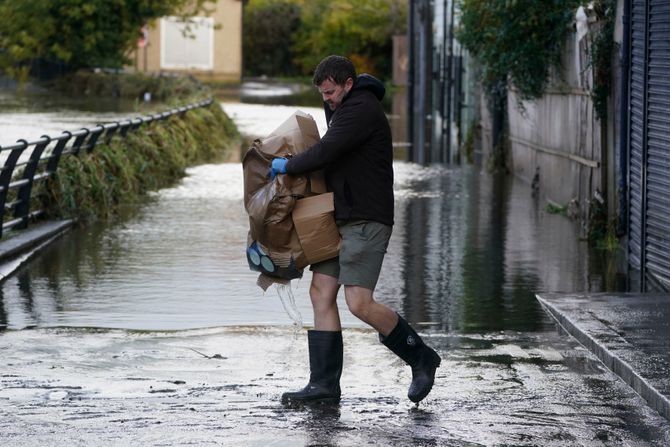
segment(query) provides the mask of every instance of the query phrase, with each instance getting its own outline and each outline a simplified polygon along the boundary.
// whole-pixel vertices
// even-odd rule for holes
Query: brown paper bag
[[[319,141],[318,127],[312,117],[298,110],[264,140],[255,140],[243,158],[245,208],[249,216],[250,227],[247,248],[247,258],[251,269],[276,278],[291,279],[302,276],[302,269],[324,256],[323,251],[307,256],[293,220],[292,214],[298,202],[326,191],[325,183],[322,173],[312,173],[308,181],[308,176],[279,175],[274,180],[269,178],[268,173],[272,159],[276,157],[283,157],[300,153]],[[299,214],[302,228],[309,233],[307,245],[310,251],[315,239],[323,244],[323,238],[319,235],[321,225],[330,225],[326,232],[334,238],[333,227],[338,239],[329,244],[330,253],[339,248],[339,234],[334,223],[332,210],[328,211],[318,208],[313,215],[314,207],[305,207]]]

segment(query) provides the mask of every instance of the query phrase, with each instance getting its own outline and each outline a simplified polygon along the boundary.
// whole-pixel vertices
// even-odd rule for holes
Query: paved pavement
[[[595,355],[612,371],[620,377],[648,402],[651,407],[670,420],[670,294],[541,294],[536,297],[549,313],[557,320],[559,324]]]
[[[68,220],[53,221],[43,222],[30,227],[26,230],[20,231],[14,235],[5,235],[3,240],[0,243],[0,283],[17,270],[20,266],[45,247],[73,226],[75,222]]]

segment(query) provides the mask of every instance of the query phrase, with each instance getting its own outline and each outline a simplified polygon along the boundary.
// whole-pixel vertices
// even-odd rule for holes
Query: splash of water
[[[303,327],[302,317],[295,303],[295,299],[290,282],[287,284],[275,284],[277,292],[283,306],[289,317],[293,322],[294,328],[296,331]]]

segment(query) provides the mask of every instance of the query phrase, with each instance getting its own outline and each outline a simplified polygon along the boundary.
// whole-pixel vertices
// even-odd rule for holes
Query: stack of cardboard
[[[247,258],[251,269],[260,272],[259,285],[264,288],[274,282],[285,282],[302,276],[304,266],[332,258],[339,254],[340,236],[333,217],[334,209],[332,193],[327,193],[323,173],[318,171],[305,175],[279,175],[272,179],[268,175],[272,159],[279,157],[290,157],[303,151],[319,141],[319,133],[315,121],[310,115],[297,111],[263,140],[255,140],[243,158],[244,182],[244,201],[250,224],[247,247]]]

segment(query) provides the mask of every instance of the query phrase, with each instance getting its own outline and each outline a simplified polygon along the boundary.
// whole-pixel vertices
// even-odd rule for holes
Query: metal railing
[[[164,112],[98,125],[92,128],[83,128],[74,132],[66,131],[56,136],[45,135],[34,141],[20,139],[13,145],[0,147],[0,161],[5,159],[0,171],[0,239],[5,231],[12,229],[24,229],[28,227],[29,222],[43,215],[46,211],[35,203],[36,195],[33,194],[33,186],[38,182],[44,181],[56,173],[60,159],[67,155],[78,155],[83,152],[91,153],[95,146],[102,143],[108,144],[115,135],[124,137],[130,132],[150,123],[166,119],[174,115],[181,114],[197,108],[209,106],[214,99],[208,99]]]

